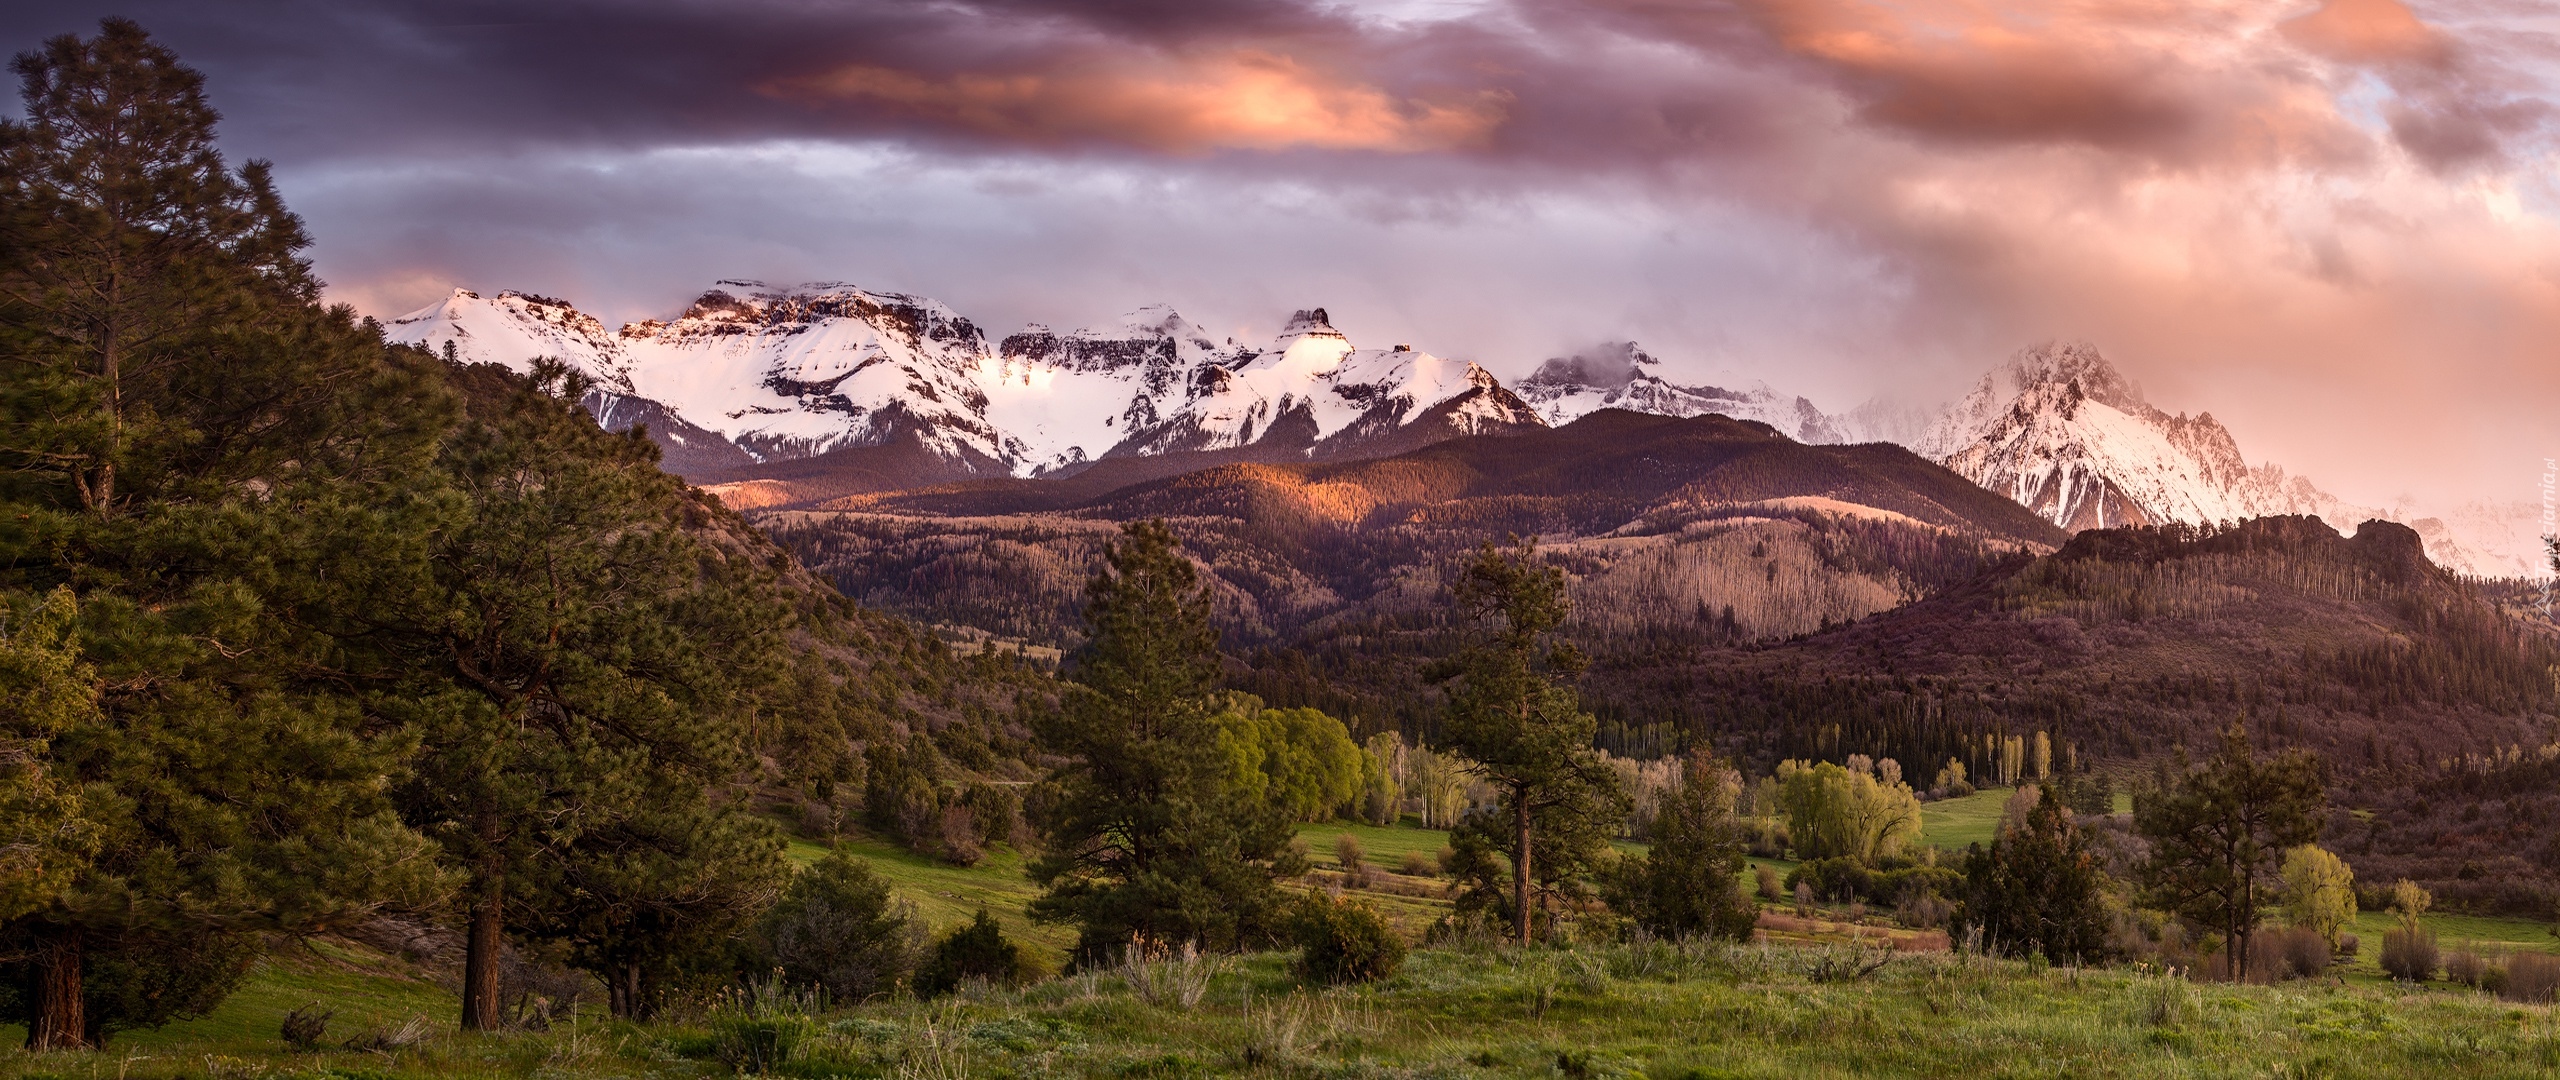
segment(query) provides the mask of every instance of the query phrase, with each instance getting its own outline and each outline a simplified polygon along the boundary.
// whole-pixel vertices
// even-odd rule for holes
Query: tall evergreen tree
[[[1030,905],[1035,919],[1078,924],[1077,961],[1102,962],[1137,938],[1229,949],[1274,941],[1284,919],[1273,878],[1303,872],[1285,812],[1229,784],[1227,758],[1220,748],[1217,638],[1209,622],[1209,596],[1163,522],[1129,524],[1088,588],[1089,645],[1077,656],[1060,709],[1038,726],[1045,748],[1066,758],[1040,822],[1047,852],[1032,867],[1045,892]]]
[[[1446,747],[1474,761],[1476,770],[1501,792],[1499,811],[1508,824],[1506,851],[1512,861],[1514,933],[1526,944],[1534,933],[1531,900],[1542,824],[1623,817],[1627,798],[1616,775],[1592,748],[1596,719],[1582,709],[1570,681],[1581,673],[1584,660],[1570,644],[1550,644],[1546,639],[1566,621],[1568,606],[1562,570],[1538,563],[1533,541],[1507,552],[1487,542],[1461,570],[1450,596],[1459,613],[1483,632],[1433,673],[1450,684],[1443,738]],[[1584,828],[1552,831],[1576,841],[1574,848],[1549,852],[1549,857],[1586,861],[1594,844],[1605,845],[1606,834]]]
[[[2279,863],[2287,849],[2314,841],[2325,800],[2318,762],[2305,750],[2263,759],[2252,749],[2245,726],[2237,722],[2225,731],[2218,752],[2201,766],[2176,777],[2166,790],[2137,799],[2133,818],[2138,832],[2151,842],[2152,851],[2142,870],[2145,890],[2152,904],[2224,936],[2234,980],[2246,978],[2250,964],[2250,941],[2265,909],[2280,901]]]
[[[376,612],[405,649],[413,676],[395,708],[424,744],[400,797],[411,820],[439,841],[468,874],[462,1024],[480,1030],[499,1025],[499,957],[508,930],[583,926],[588,946],[625,992],[636,990],[652,960],[633,951],[656,947],[634,920],[675,917],[676,908],[653,908],[634,892],[700,878],[705,859],[722,867],[707,885],[772,880],[779,845],[738,832],[767,825],[717,821],[744,811],[710,804],[708,788],[737,778],[748,763],[740,735],[772,670],[788,613],[762,600],[757,572],[691,539],[681,526],[695,510],[681,481],[660,472],[645,433],[607,434],[577,404],[584,387],[555,363],[524,378],[487,366],[455,369],[472,414],[445,446],[437,539],[420,561],[391,564],[374,582]],[[651,856],[617,863],[611,844],[646,832],[661,844]],[[709,910],[736,906],[738,895],[704,895]],[[645,1009],[642,998],[618,992],[616,1004]],[[566,896],[542,890],[561,881],[579,885]]]
[[[384,787],[409,744],[363,706],[361,646],[333,633],[363,600],[330,574],[397,530],[380,507],[432,446],[446,414],[430,379],[387,361],[378,337],[342,310],[317,309],[299,229],[256,163],[234,174],[220,162],[199,77],[127,21],[107,20],[96,38],[60,37],[17,59],[27,118],[0,127],[0,462],[0,589],[79,595],[71,651],[96,700],[43,742],[40,765],[52,781],[76,789],[86,849],[42,903],[0,926],[33,1048],[93,1046],[110,1031],[210,1007],[243,968],[242,934],[265,929],[308,930],[363,916],[387,902],[428,903],[440,883],[426,843],[389,816]]]

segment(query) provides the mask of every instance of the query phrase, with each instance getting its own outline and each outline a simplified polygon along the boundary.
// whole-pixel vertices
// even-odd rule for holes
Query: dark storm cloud
[[[2320,413],[2217,398],[2220,386],[2316,385],[2345,399],[2460,416],[2411,437],[2523,458],[2560,386],[2546,343],[2560,336],[2560,187],[2550,177],[2559,19],[2520,0],[1251,0],[698,0],[545,3],[265,0],[68,3],[0,10],[0,35],[19,47],[129,13],[208,73],[234,157],[269,156],[314,229],[335,294],[389,315],[458,285],[564,294],[611,316],[663,313],[713,276],[839,278],[936,295],[988,320],[1087,321],[1166,297],[1225,327],[1311,304],[1370,309],[1381,330],[1512,373],[1581,343],[1637,337],[1675,376],[1727,363],[1844,408],[1884,381],[1943,386],[2031,339],[2096,337],[2175,407],[2204,406],[2252,433],[2251,455],[2406,479],[2465,470],[2352,432],[2407,424],[2406,415]]]

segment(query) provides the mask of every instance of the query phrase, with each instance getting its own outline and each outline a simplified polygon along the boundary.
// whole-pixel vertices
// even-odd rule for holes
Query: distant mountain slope
[[[2541,784],[2481,816],[2477,806],[2457,817],[2459,785],[2490,781],[2514,767],[2549,764],[2560,749],[2560,634],[2539,610],[2504,605],[2494,591],[2431,565],[2412,529],[2374,520],[2344,538],[2314,517],[2263,518],[2220,531],[2129,529],[2084,532],[2058,552],[1856,625],[1766,650],[1602,659],[1587,684],[1611,716],[1678,725],[1754,757],[1856,752],[1900,756],[1907,771],[1965,758],[1980,772],[1982,736],[2047,730],[2087,761],[2153,760],[2180,747],[2201,750],[2221,727],[2246,717],[2267,744],[2317,749],[2337,808],[2326,843],[2355,861],[2360,881],[2414,877],[2457,907],[2547,915],[2560,898],[2560,842],[2549,841],[2548,821],[2560,819],[2560,791]]]
[[[1166,517],[1212,570],[1233,644],[1276,643],[1316,622],[1432,605],[1443,562],[1488,538],[1535,536],[1581,560],[1591,615],[1732,641],[1800,633],[1881,611],[1966,577],[2013,549],[2049,550],[2067,538],[2025,510],[1895,446],[1804,446],[1760,425],[1715,416],[1679,419],[1604,410],[1560,429],[1456,439],[1390,457],[1341,462],[1231,462],[1172,475],[1108,482],[1114,460],[1061,480],[983,480],[916,490],[849,496],[813,510],[761,511],[750,516],[809,566],[867,605],[1047,644],[1072,645],[1078,594],[1115,522]]]

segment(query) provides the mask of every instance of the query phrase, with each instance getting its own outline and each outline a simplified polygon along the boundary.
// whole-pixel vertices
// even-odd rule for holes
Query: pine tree
[[[0,711],[0,924],[44,909],[74,883],[73,869],[95,854],[97,839],[90,824],[81,818],[79,792],[52,772],[49,752],[52,740],[66,731],[97,724],[98,685],[94,671],[81,661],[73,637],[77,603],[70,589],[61,588],[25,609],[0,613],[0,700],[10,704]]]
[[[1088,586],[1089,645],[1077,656],[1060,709],[1038,726],[1043,746],[1069,761],[1055,775],[1056,793],[1040,815],[1046,853],[1032,867],[1045,892],[1030,905],[1035,919],[1078,924],[1077,962],[1106,962],[1137,939],[1231,949],[1270,943],[1282,929],[1284,915],[1273,879],[1304,871],[1288,845],[1293,835],[1284,812],[1230,785],[1227,756],[1219,749],[1218,641],[1209,621],[1209,597],[1172,534],[1160,521],[1126,525],[1123,538],[1106,552],[1107,567]]]
[[[1966,891],[1959,918],[1968,925],[1980,928],[1991,946],[2020,953],[2039,952],[2055,963],[2085,963],[2106,959],[2109,916],[2105,901],[2106,879],[2089,849],[2086,835],[2072,823],[2067,806],[2050,790],[2024,788],[2039,793],[2019,824],[1998,834],[1988,848],[1971,845],[1965,859]]]
[[[2244,980],[2250,967],[2249,943],[2264,910],[2279,901],[2278,863],[2287,849],[2314,841],[2324,798],[2318,763],[2308,752],[2299,752],[2261,759],[2250,745],[2245,726],[2237,722],[2225,731],[2219,751],[2200,767],[2175,778],[2167,789],[2136,800],[2135,827],[2153,846],[2142,873],[2149,902],[2199,926],[2221,932],[2230,952],[2232,978]]]
[[[107,1033],[212,1007],[243,972],[249,932],[312,930],[364,917],[387,903],[428,904],[443,884],[424,841],[389,815],[384,786],[409,744],[365,707],[357,648],[337,635],[364,600],[321,569],[361,561],[396,529],[378,507],[432,444],[446,413],[430,382],[386,359],[377,334],[311,302],[317,287],[297,254],[304,238],[255,163],[235,174],[221,164],[198,77],[129,22],[108,19],[94,40],[65,36],[17,59],[27,119],[0,127],[0,461],[0,588],[79,597],[66,650],[94,681],[94,703],[44,739],[39,765],[54,782],[78,789],[84,850],[41,904],[0,926],[27,992],[17,1003],[35,1049],[96,1045]]]
[[[1450,593],[1459,614],[1486,631],[1432,673],[1450,684],[1443,745],[1473,761],[1477,772],[1501,790],[1499,812],[1509,825],[1501,846],[1512,862],[1513,893],[1509,905],[1516,937],[1525,944],[1533,934],[1531,895],[1538,873],[1537,836],[1542,828],[1572,842],[1546,853],[1562,865],[1588,864],[1607,838],[1589,827],[1566,830],[1567,823],[1590,823],[1624,816],[1627,801],[1616,776],[1591,746],[1597,720],[1582,709],[1569,681],[1579,675],[1584,662],[1570,644],[1549,645],[1545,639],[1564,624],[1568,607],[1561,570],[1537,564],[1533,541],[1524,541],[1516,551],[1502,551],[1487,541],[1462,570]]]
[[[1684,762],[1680,784],[1662,798],[1653,823],[1649,853],[1629,863],[1611,902],[1651,933],[1667,938],[1705,936],[1729,940],[1749,940],[1757,919],[1757,907],[1742,890],[1739,876],[1745,864],[1745,839],[1734,809],[1740,781],[1721,761],[1703,753]]]
[[[401,796],[410,820],[436,838],[468,874],[463,1025],[486,1030],[499,1024],[498,956],[509,928],[577,927],[625,993],[639,985],[652,939],[633,931],[635,881],[699,880],[707,861],[749,881],[769,880],[780,853],[773,843],[730,835],[707,791],[747,765],[740,734],[762,688],[787,682],[773,666],[789,613],[763,600],[753,570],[696,542],[680,528],[690,511],[683,482],[660,472],[645,434],[606,434],[576,404],[584,387],[559,365],[547,363],[525,378],[487,367],[456,369],[472,413],[440,455],[448,487],[433,500],[437,540],[419,561],[390,564],[372,583],[378,617],[404,648],[413,677],[399,696],[398,716],[424,744]],[[587,864],[601,838],[637,831],[660,846],[645,860],[613,870]],[[622,883],[571,896],[603,911],[568,912],[541,887],[587,874]],[[646,1007],[627,992],[616,1003]]]

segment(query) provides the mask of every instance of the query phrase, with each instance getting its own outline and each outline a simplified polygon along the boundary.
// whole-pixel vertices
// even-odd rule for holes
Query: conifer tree
[[[1612,901],[1650,932],[1668,938],[1705,936],[1731,940],[1748,940],[1757,921],[1757,908],[1741,889],[1740,874],[1745,862],[1745,839],[1734,809],[1740,780],[1719,760],[1702,753],[1684,762],[1679,785],[1663,797],[1652,825],[1651,847],[1645,856],[1629,861]]]
[[[457,370],[472,416],[445,445],[437,540],[421,561],[390,566],[374,583],[377,611],[404,645],[414,676],[395,708],[423,744],[401,798],[411,821],[437,839],[467,873],[463,1025],[484,1030],[499,1025],[499,955],[509,930],[573,932],[616,983],[616,1005],[643,1011],[652,950],[672,944],[640,930],[644,924],[714,912],[723,921],[774,880],[780,852],[765,824],[720,821],[743,811],[710,805],[708,789],[745,768],[742,712],[779,673],[768,670],[786,614],[761,600],[754,575],[689,538],[679,526],[690,512],[682,482],[659,471],[646,434],[606,434],[576,405],[584,387],[561,366],[544,363],[528,378],[484,366]],[[706,888],[699,906],[640,895],[656,888]],[[611,854],[606,838],[645,835],[652,852]]]
[[[400,531],[380,507],[433,443],[445,414],[429,380],[386,360],[378,337],[343,311],[316,308],[299,230],[256,164],[233,174],[220,162],[199,77],[127,21],[107,20],[96,38],[60,37],[17,59],[27,118],[0,127],[0,462],[0,587],[24,596],[69,587],[79,598],[67,653],[94,678],[94,702],[42,741],[40,767],[54,783],[77,788],[84,849],[42,903],[1,925],[32,1048],[95,1046],[108,1033],[212,1007],[244,968],[250,931],[307,931],[363,917],[387,903],[430,903],[442,883],[423,840],[389,815],[384,786],[409,744],[364,707],[361,649],[335,634],[364,599],[328,573]]]
[[[2255,754],[2243,723],[2226,729],[2218,752],[2201,766],[2174,778],[2168,789],[2136,799],[2135,829],[2151,842],[2152,852],[2142,871],[2149,902],[2204,928],[2220,931],[2231,956],[2230,973],[2235,980],[2246,978],[2250,963],[2249,943],[2265,909],[2280,901],[2278,865],[2286,850],[2316,840],[2324,793],[2317,760],[2302,750],[2265,759]]]
[[[2107,957],[2108,912],[2105,903],[2106,879],[2089,849],[2086,835],[2071,821],[2068,809],[2053,792],[2032,787],[2021,790],[2039,793],[2022,821],[1996,835],[1988,850],[1977,844],[1969,848],[1964,865],[1967,893],[1959,916],[1964,923],[1981,929],[1992,946],[2020,953],[2037,952],[2056,963],[2086,963]]]
[[[1088,588],[1089,643],[1076,659],[1060,709],[1038,726],[1044,747],[1068,759],[1055,778],[1056,792],[1040,816],[1046,852],[1032,870],[1046,891],[1030,905],[1035,919],[1078,924],[1077,962],[1105,962],[1136,939],[1230,949],[1269,943],[1281,930],[1284,917],[1273,878],[1304,871],[1288,846],[1292,835],[1285,813],[1230,784],[1227,757],[1220,748],[1217,638],[1209,622],[1209,597],[1169,529],[1161,521],[1129,524]]]
[[[1443,739],[1446,747],[1472,760],[1478,773],[1501,790],[1499,813],[1508,827],[1500,844],[1512,863],[1513,894],[1509,905],[1517,938],[1525,944],[1533,934],[1531,894],[1537,875],[1537,836],[1542,826],[1622,818],[1627,801],[1618,779],[1592,747],[1597,720],[1582,710],[1570,682],[1582,670],[1583,660],[1570,644],[1549,644],[1547,638],[1563,625],[1569,608],[1561,570],[1538,564],[1533,541],[1523,541],[1518,549],[1505,552],[1487,541],[1463,568],[1450,594],[1457,611],[1483,633],[1432,673],[1450,685]],[[1574,865],[1587,861],[1607,839],[1594,828],[1557,832],[1575,842],[1545,855]]]

